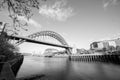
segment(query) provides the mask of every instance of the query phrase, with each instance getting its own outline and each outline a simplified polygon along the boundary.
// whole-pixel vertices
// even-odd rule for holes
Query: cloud
[[[103,0],[104,5],[102,6],[105,8],[106,8],[111,5],[117,5],[120,1],[120,0]]]
[[[66,9],[66,2],[63,0],[59,0],[61,1],[56,1],[53,5],[49,6],[47,5],[43,5],[40,7],[39,12],[40,14],[49,18],[51,18],[55,20],[64,21],[66,20],[73,15],[73,9],[71,7],[67,7]]]
[[[29,24],[30,24],[36,27],[42,27],[41,24],[40,24],[34,20],[33,19],[29,19],[29,20],[23,16],[18,16],[18,19],[21,20],[22,20],[28,23]]]

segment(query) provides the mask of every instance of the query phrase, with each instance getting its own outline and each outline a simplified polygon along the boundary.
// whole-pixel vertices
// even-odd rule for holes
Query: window
[[[109,46],[117,47],[116,46],[116,45],[115,41],[110,41],[108,42]]]

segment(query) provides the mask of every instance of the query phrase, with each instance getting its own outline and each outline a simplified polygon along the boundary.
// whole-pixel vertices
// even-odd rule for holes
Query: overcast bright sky
[[[39,11],[33,11],[35,12],[34,15],[28,23],[30,24],[29,29],[28,27],[29,31],[27,32],[21,32],[21,35],[27,35],[43,30],[49,30],[54,31],[58,33],[65,38],[69,45],[74,46],[78,48],[82,48],[89,49],[89,44],[94,41],[109,39],[120,37],[120,0],[48,0],[47,2],[43,3],[42,4]],[[40,47],[40,45],[36,45],[24,43],[20,45],[21,49],[21,51],[31,52],[35,51],[39,52],[43,47],[44,46]],[[2,21],[6,21],[7,14],[4,14],[4,12],[0,12],[0,17]],[[24,17],[20,17],[20,19],[25,20]],[[4,16],[6,17],[3,17]]]

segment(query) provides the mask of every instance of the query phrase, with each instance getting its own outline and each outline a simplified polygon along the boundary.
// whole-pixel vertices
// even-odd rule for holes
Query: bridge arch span
[[[53,31],[39,31],[41,32],[37,32],[32,34],[28,36],[27,37],[31,39],[35,39],[36,37],[43,36],[47,36],[51,37],[55,39],[61,43],[61,45],[68,46],[68,44],[63,37],[59,34]],[[24,42],[26,41],[22,40],[18,42],[17,41],[18,45],[23,43]]]

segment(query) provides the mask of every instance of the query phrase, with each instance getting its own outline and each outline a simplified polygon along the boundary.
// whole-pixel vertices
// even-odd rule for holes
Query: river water
[[[24,61],[19,71],[17,76],[18,78],[23,77],[34,75],[46,75],[44,76],[46,80],[120,80],[120,65],[110,64],[104,63],[100,63],[92,62],[94,63],[86,62],[80,62],[70,61],[66,58],[47,58],[31,56],[25,56]]]

